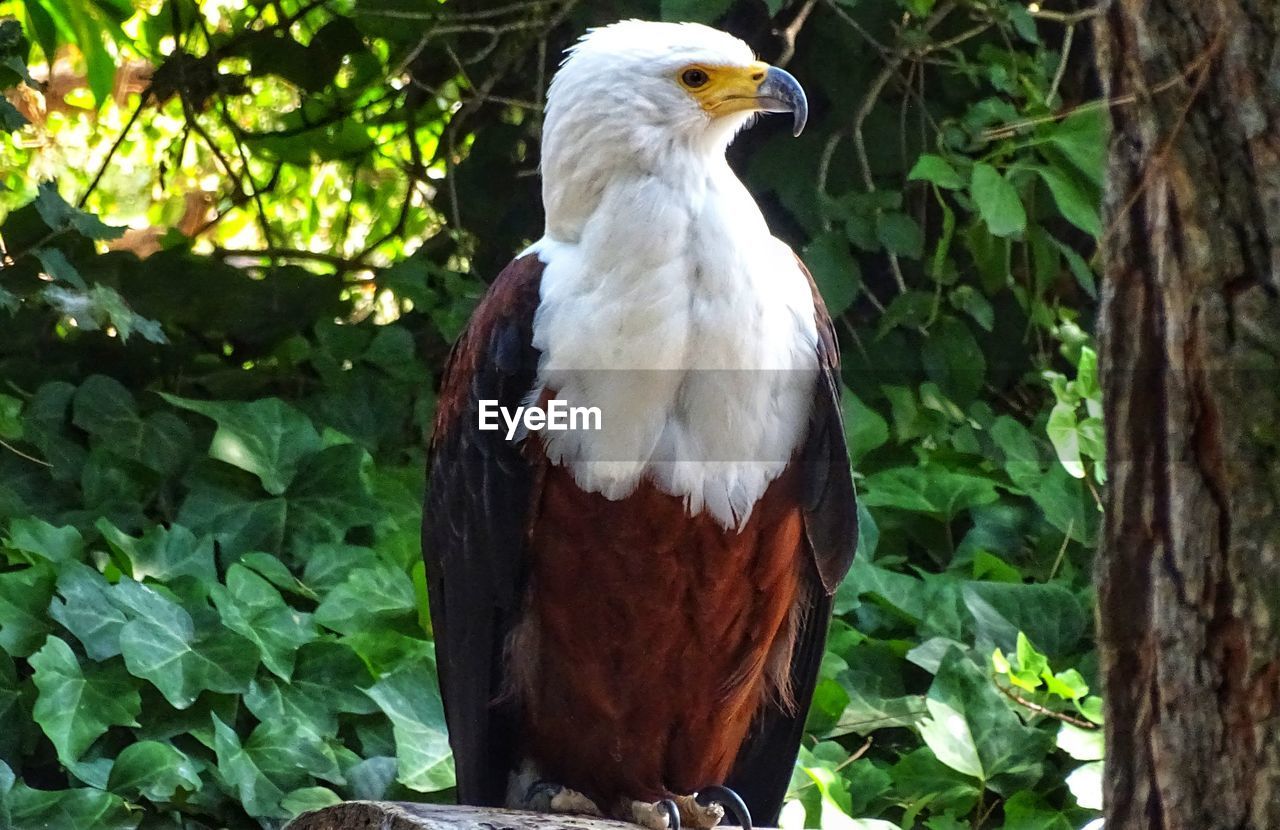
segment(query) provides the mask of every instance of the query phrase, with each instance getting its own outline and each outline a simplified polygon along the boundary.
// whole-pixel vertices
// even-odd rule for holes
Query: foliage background
[[[814,115],[801,139],[766,118],[730,151],[777,233],[803,253],[840,325],[848,433],[864,514],[859,558],[842,592],[784,827],[1077,829],[1096,816],[1101,750],[1088,576],[1098,519],[1102,425],[1091,332],[1104,119],[1089,93],[1087,10],[1000,0],[543,0],[427,3],[416,0],[0,0],[0,185],[0,379],[0,826],[67,828],[275,828],[297,812],[345,798],[449,799],[453,776],[434,677],[418,538],[424,443],[440,363],[489,278],[541,228],[536,171],[540,100],[560,52],[585,27],[627,17],[717,21],[796,74],[809,90]]]

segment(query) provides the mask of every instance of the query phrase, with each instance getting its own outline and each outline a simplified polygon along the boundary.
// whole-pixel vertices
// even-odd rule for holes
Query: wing
[[[811,559],[807,591],[794,642],[790,672],[795,705],[790,711],[775,703],[768,703],[739,754],[727,784],[743,796],[757,826],[775,826],[791,777],[824,652],[833,594],[849,569],[856,549],[858,526],[856,499],[843,429],[838,349],[833,325],[812,278],[803,263],[798,264],[813,289],[817,327],[820,372],[809,420],[807,437],[799,457],[803,472],[805,528]]]
[[[534,384],[539,353],[530,343],[543,265],[534,255],[514,260],[493,283],[448,358],[438,402],[430,455],[423,532],[423,547],[440,685],[456,766],[459,803],[501,807],[508,774],[515,762],[516,717],[511,705],[501,700],[504,689],[502,662],[504,644],[520,610],[525,579],[525,546],[537,484],[537,468],[499,431],[479,430],[479,401],[492,400],[505,407],[518,407]]]

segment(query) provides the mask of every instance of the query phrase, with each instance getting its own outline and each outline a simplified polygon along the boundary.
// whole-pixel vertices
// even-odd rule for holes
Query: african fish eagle
[[[621,817],[653,829],[714,826],[727,810],[741,823],[775,820],[786,792],[824,647],[832,595],[849,567],[856,545],[857,513],[839,406],[838,355],[831,321],[807,271],[787,245],[772,236],[758,207],[725,160],[727,145],[760,112],[791,112],[797,136],[807,117],[806,95],[791,74],[757,60],[745,42],[703,25],[627,21],[590,31],[571,49],[549,88],[540,156],[546,233],[499,274],[449,357],[438,397],[424,526],[424,550],[438,670],[462,803]],[[485,406],[514,411],[555,401],[599,409],[598,424],[571,430],[481,428]]]

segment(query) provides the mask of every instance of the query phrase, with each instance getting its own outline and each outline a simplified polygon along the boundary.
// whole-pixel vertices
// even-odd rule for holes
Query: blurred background
[[[836,321],[843,351],[846,425],[862,507],[860,553],[840,600],[784,827],[1075,830],[1098,816],[1102,747],[1088,570],[1098,528],[1103,440],[1092,329],[1105,121],[1093,76],[1088,7],[1065,0],[492,0],[0,0],[0,704],[0,826],[22,828],[276,828],[295,813],[349,798],[450,800],[453,774],[435,681],[418,536],[426,443],[442,361],[489,280],[542,229],[537,167],[542,98],[563,50],[588,27],[631,17],[709,22],[737,34],[805,85],[813,108],[807,132],[793,140],[784,119],[762,119],[729,153],[778,235],[804,256]]]

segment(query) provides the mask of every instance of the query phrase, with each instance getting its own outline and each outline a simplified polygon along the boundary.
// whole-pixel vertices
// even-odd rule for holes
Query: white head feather
[[[627,21],[589,32],[570,52],[550,87],[544,130],[542,168],[547,234],[529,249],[545,263],[532,342],[542,353],[534,402],[548,389],[572,406],[597,406],[604,412],[602,430],[542,433],[550,459],[571,468],[579,486],[614,499],[625,497],[646,477],[662,490],[683,498],[692,513],[708,512],[725,527],[741,527],[770,482],[784,470],[804,437],[816,369],[816,328],[811,290],[790,249],[771,235],[759,208],[725,161],[725,147],[753,115],[748,111],[710,114],[678,81],[683,67],[696,65],[764,70],[745,43],[725,33],[701,25]]]

